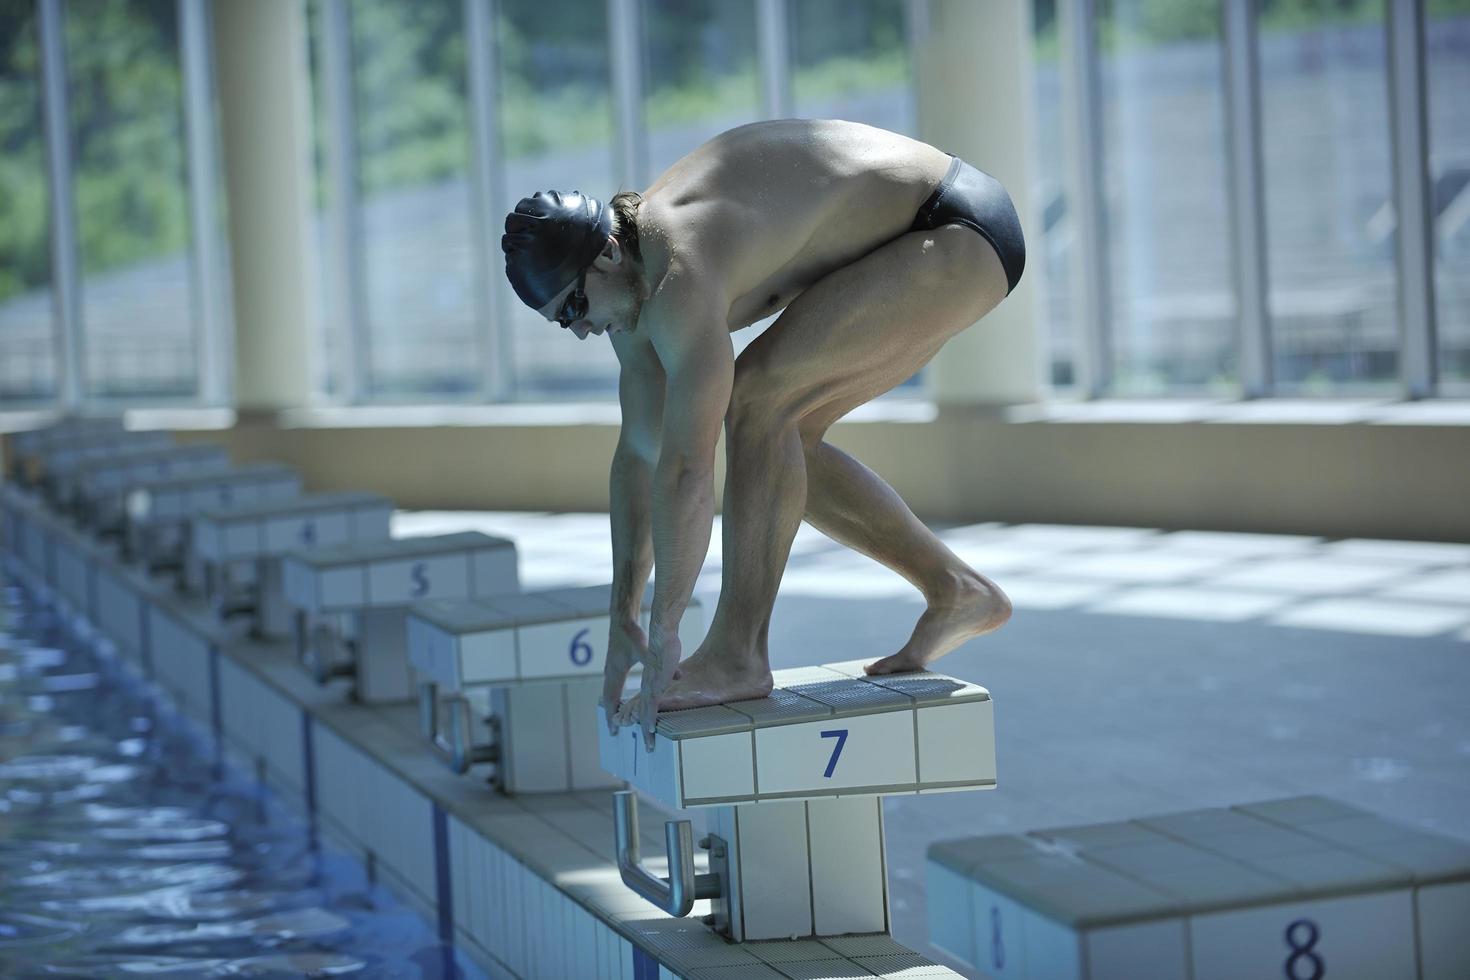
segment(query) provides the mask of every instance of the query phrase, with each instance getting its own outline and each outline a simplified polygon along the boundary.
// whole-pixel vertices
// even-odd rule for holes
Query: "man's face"
[[[631,308],[630,286],[624,282],[622,263],[609,259],[606,250],[579,279],[573,281],[537,312],[550,322],[557,323],[572,331],[579,339],[631,330],[637,314]],[[568,309],[577,305],[572,299],[580,286],[586,298],[585,311],[577,318],[566,317]]]

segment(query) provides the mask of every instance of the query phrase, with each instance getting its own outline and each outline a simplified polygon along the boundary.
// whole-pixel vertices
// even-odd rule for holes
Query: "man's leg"
[[[869,674],[919,669],[969,639],[997,629],[1009,619],[1011,603],[996,584],[967,565],[922,523],[888,484],[859,461],[826,442],[819,441],[807,451],[807,522],[833,539],[885,565],[916,586],[928,604],[904,649],[869,666]]]
[[[911,376],[954,334],[980,319],[1006,296],[1006,274],[992,247],[976,233],[956,225],[909,233],[820,280],[791,304],[778,320],[740,355],[726,430],[727,455],[722,592],[708,637],[661,699],[661,706],[675,709],[763,695],[771,684],[764,639],[776,592],[801,515],[810,508],[807,466],[811,451],[832,421]],[[886,495],[830,467],[822,468],[821,491],[844,501],[825,513],[848,512],[854,521],[873,520],[881,530],[863,535],[849,534],[849,542],[867,542],[876,558],[883,553],[924,582],[937,562],[923,535],[892,533],[914,518],[891,490],[877,481],[897,505],[896,511]],[[936,656],[933,640],[906,645],[907,656]]]

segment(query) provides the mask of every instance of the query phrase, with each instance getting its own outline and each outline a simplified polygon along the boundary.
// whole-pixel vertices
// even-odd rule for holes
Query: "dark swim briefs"
[[[1010,196],[996,179],[953,156],[952,161],[944,179],[920,208],[910,231],[927,230],[953,223],[964,225],[979,233],[993,246],[1000,259],[1008,279],[1008,295],[1020,280],[1025,264],[1025,243],[1018,216]]]

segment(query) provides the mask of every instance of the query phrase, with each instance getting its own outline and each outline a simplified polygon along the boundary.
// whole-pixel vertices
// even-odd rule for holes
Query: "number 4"
[[[824,773],[824,779],[832,776],[848,736],[849,729],[823,731],[819,734],[821,738],[835,738],[837,741]]]

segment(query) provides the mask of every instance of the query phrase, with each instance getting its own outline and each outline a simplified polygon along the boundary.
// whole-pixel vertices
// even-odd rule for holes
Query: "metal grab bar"
[[[450,727],[448,740],[439,729],[440,703],[437,684],[423,681],[418,685],[420,726],[422,734],[428,739],[433,754],[456,774],[463,775],[474,763],[495,762],[499,761],[499,747],[495,745],[475,745],[473,740],[472,713],[469,703],[461,696],[450,699]]]
[[[615,843],[620,873],[625,884],[639,895],[671,915],[680,917],[688,915],[697,900],[722,898],[723,892],[722,876],[718,873],[694,874],[692,825],[688,820],[665,821],[665,834],[670,873],[669,879],[653,875],[641,866],[636,792],[626,790],[614,792]]]

